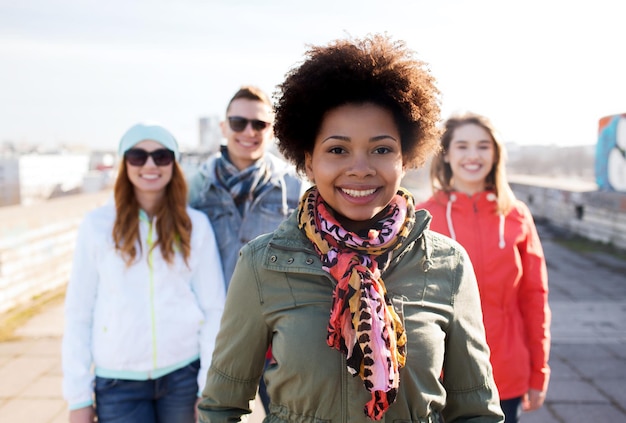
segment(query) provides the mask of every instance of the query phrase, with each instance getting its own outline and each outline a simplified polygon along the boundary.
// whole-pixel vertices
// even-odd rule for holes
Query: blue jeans
[[[270,399],[267,393],[266,384],[265,385],[264,375],[262,375],[260,380],[259,387],[258,391],[260,399],[263,405],[266,415],[269,415],[269,407]],[[266,369],[270,363],[272,359],[266,359],[264,369]]]
[[[516,423],[520,421],[521,413],[522,412],[521,405],[522,397],[518,397],[510,399],[500,401],[500,404],[505,416],[505,423]]]
[[[198,397],[198,390],[197,377],[201,362],[197,360],[188,365],[171,373],[156,379],[143,381],[114,379],[96,377],[95,384],[95,392],[96,412],[99,423],[194,423],[195,404]]]

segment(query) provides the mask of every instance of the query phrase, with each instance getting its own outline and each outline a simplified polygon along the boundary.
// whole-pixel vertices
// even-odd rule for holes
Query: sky
[[[372,33],[384,33],[407,44],[429,67],[441,92],[442,119],[464,109],[489,116],[506,142],[528,145],[576,146],[596,144],[599,117],[626,112],[626,35],[625,30],[626,0],[528,0],[524,1],[492,0],[222,0],[0,0],[0,141],[41,145],[85,145],[94,149],[115,149],[123,132],[137,121],[156,120],[172,131],[184,150],[198,145],[198,118],[213,115],[223,118],[227,101],[242,84],[254,84],[272,94],[290,69],[300,63],[308,47],[347,37],[359,38]]]

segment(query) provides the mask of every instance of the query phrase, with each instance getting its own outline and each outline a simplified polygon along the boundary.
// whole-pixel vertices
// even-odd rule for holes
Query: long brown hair
[[[430,170],[431,181],[433,192],[441,191],[448,192],[453,191],[452,182],[453,175],[450,164],[445,162],[444,157],[448,150],[455,131],[459,127],[470,124],[483,128],[490,136],[494,144],[495,153],[494,164],[485,181],[487,189],[494,190],[497,197],[497,211],[506,215],[511,209],[515,200],[514,194],[509,185],[506,174],[506,149],[497,132],[489,119],[484,116],[469,112],[451,116],[444,124],[444,131],[441,138],[439,153],[433,158]]]
[[[186,211],[187,197],[187,185],[182,171],[177,162],[173,161],[172,179],[166,186],[165,194],[156,212],[156,229],[158,238],[152,249],[158,246],[166,262],[172,265],[177,250],[180,252],[186,264],[190,255],[191,248],[190,243],[192,226],[191,221]],[[125,160],[122,160],[114,188],[114,195],[116,207],[116,218],[113,228],[113,237],[116,248],[120,253],[128,267],[142,254],[137,248],[141,249],[139,230],[139,204],[136,198],[133,185],[128,177]]]

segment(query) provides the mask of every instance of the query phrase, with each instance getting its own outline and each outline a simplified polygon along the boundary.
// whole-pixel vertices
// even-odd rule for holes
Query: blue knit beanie
[[[146,140],[152,140],[161,144],[166,148],[174,152],[177,162],[180,158],[180,154],[177,141],[169,131],[160,125],[153,123],[138,123],[128,129],[121,139],[119,144],[118,151],[119,156],[122,157],[126,151],[130,149],[140,142]]]

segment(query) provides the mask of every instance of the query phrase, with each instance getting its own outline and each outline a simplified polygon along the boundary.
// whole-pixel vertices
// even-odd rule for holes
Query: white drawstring
[[[500,249],[504,249],[506,244],[505,243],[504,235],[505,221],[505,217],[501,212],[499,216],[500,217],[499,228],[499,245]]]
[[[446,218],[449,232],[452,239],[456,240],[456,235],[455,233],[451,215],[452,209],[452,204],[456,199],[456,194],[451,194],[447,203],[446,210]],[[500,249],[504,249],[506,245],[504,234],[505,226],[505,216],[501,213],[499,213],[499,242],[498,244]],[[498,199],[494,193],[489,193],[486,197],[488,201],[495,201]]]
[[[502,249],[504,248],[506,244],[505,242],[504,235],[505,221],[505,217],[500,211],[499,216],[499,248]],[[488,193],[487,196],[487,200],[490,201],[497,201],[497,196],[493,193]]]
[[[448,228],[450,233],[450,237],[454,240],[456,240],[456,237],[454,229],[452,222],[451,211],[452,204],[456,199],[456,195],[454,194],[450,194],[446,209],[446,216]]]

